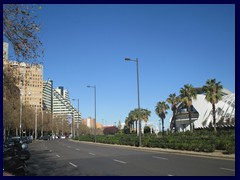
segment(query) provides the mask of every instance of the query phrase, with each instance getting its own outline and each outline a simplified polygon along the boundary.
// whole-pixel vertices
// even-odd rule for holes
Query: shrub
[[[108,127],[104,128],[103,132],[105,136],[106,135],[110,135],[109,134],[113,135],[117,133],[119,130],[117,127],[113,126],[112,127]]]
[[[224,145],[226,146],[224,146],[226,151],[224,153],[228,154],[232,154],[235,153],[235,143],[233,142],[228,142]]]

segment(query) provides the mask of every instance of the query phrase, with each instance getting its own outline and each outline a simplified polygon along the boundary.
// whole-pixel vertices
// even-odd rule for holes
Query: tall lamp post
[[[22,135],[22,116],[23,102],[24,88],[24,67],[23,67],[21,80],[22,84],[20,91],[20,123],[19,127],[20,133],[20,138]]]
[[[141,147],[141,126],[140,111],[140,101],[139,86],[139,77],[138,62],[138,58],[135,59],[125,58],[125,61],[132,61],[136,62],[137,74],[137,87],[138,101],[138,113],[139,127],[139,147]]]
[[[96,120],[97,122],[96,117],[96,86],[95,85],[93,86],[89,86],[89,85],[86,87],[90,88],[94,88],[94,100],[95,114],[95,120],[94,124],[95,128],[94,126],[94,130],[95,144],[96,142]]]
[[[73,101],[77,100],[78,102],[78,116],[77,127],[78,129],[79,116],[79,99],[72,99]],[[75,129],[75,126],[74,127]],[[78,136],[78,133],[77,134]]]

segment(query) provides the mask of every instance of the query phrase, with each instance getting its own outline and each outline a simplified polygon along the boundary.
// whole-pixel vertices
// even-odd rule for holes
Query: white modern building
[[[213,123],[212,108],[212,104],[205,99],[205,95],[200,91],[197,95],[197,99],[192,101],[192,118],[191,122],[192,122],[194,128],[202,128],[209,127],[210,124]],[[216,123],[220,122],[221,120],[222,124],[235,124],[235,93],[230,92],[229,90],[223,89],[222,92],[222,100],[217,103],[216,106]],[[187,110],[187,106],[186,108],[183,104],[184,103],[180,103],[177,108],[178,108],[176,118],[176,125],[177,131],[181,131],[190,130],[189,122],[189,118]],[[174,120],[172,116],[170,123],[170,129],[174,129]]]
[[[52,112],[54,118],[55,117],[64,117],[66,121],[69,121],[69,116],[72,116],[74,121],[76,123],[80,123],[81,121],[81,113],[71,104],[69,96],[69,92],[61,86],[56,88],[55,90],[53,87],[53,82],[52,80],[48,80],[43,83],[44,84],[43,89],[43,107],[44,109],[49,111]]]

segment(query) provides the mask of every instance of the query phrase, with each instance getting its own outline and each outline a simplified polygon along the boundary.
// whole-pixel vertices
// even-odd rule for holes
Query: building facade
[[[69,121],[69,119],[73,119],[75,123],[80,123],[81,121],[81,113],[74,107],[70,101],[69,94],[68,90],[64,89],[64,87],[62,86],[60,86],[55,89],[53,87],[53,81],[51,80],[46,80],[48,81],[44,81],[43,96],[43,105],[44,109],[45,109],[52,112],[54,118],[55,117],[62,117],[67,121]],[[72,116],[71,117],[71,118],[68,117]]]
[[[89,118],[82,119],[82,124],[85,125],[90,128],[93,129],[95,128],[95,119],[91,117],[87,117]],[[103,127],[104,126],[100,123],[96,122],[96,128],[98,129],[102,129]]]
[[[5,68],[7,66],[13,70],[13,75],[19,79],[17,84],[16,84],[20,91],[21,96],[22,100],[22,104],[37,108],[40,112],[42,110],[43,84],[43,66],[38,64],[29,64],[22,62],[20,63],[15,61],[11,61],[5,60],[4,63]]]
[[[196,129],[209,127],[213,123],[212,108],[212,104],[205,99],[205,94],[200,90],[197,95],[197,99],[192,101],[191,113],[192,119],[191,117],[191,122],[194,128]],[[222,96],[222,100],[219,101],[216,105],[216,123],[229,124],[235,124],[235,94],[226,89],[221,90]],[[177,131],[181,131],[190,130],[189,119],[187,108],[183,103],[179,103],[177,107],[177,113],[175,117],[176,119],[176,127]],[[170,129],[174,129],[174,120],[172,116],[170,123]]]
[[[29,64],[24,62],[10,61],[8,58],[8,43],[4,42],[3,45],[3,68],[10,68],[12,71],[12,75],[16,77],[17,78],[17,82],[16,86],[20,89],[21,100],[22,104],[37,108],[40,112],[42,110],[43,92],[43,66],[39,64]]]

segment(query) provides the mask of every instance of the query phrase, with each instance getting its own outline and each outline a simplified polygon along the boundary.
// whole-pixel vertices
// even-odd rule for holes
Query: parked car
[[[29,144],[29,139],[26,135],[25,137],[21,137],[22,142],[25,143]]]
[[[31,135],[27,138],[29,139],[29,143],[32,143],[33,139],[33,136]]]
[[[64,139],[67,137],[63,135],[59,138]]]
[[[50,136],[48,135],[44,135],[42,139],[45,140],[50,140]]]

